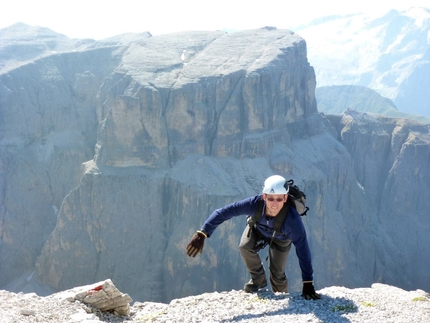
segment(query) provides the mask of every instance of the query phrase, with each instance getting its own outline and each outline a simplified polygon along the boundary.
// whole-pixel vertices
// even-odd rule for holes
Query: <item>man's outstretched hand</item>
[[[305,299],[309,300],[314,299],[312,300],[320,299],[321,297],[320,295],[315,292],[315,289],[313,285],[313,282],[309,281],[310,282],[303,282],[303,286],[302,295]]]
[[[201,254],[204,246],[204,242],[206,237],[208,235],[201,231],[197,231],[190,242],[187,246],[187,255],[190,257],[196,257],[197,254]]]

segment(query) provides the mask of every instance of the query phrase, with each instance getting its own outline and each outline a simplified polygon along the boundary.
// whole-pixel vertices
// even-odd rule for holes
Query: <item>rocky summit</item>
[[[190,260],[185,254],[185,245],[213,210],[235,200],[259,193],[264,179],[275,173],[291,178],[305,191],[310,210],[304,220],[312,252],[316,289],[332,286],[362,287],[381,282],[408,290],[430,290],[430,278],[427,272],[430,256],[417,246],[429,245],[430,171],[429,126],[416,121],[389,118],[350,110],[341,115],[329,116],[318,113],[315,97],[315,73],[307,58],[306,41],[296,33],[270,27],[233,33],[215,32],[187,32],[153,37],[149,34],[127,34],[100,41],[72,41],[46,31],[19,25],[0,31],[2,68],[0,80],[0,288],[11,291],[35,292],[46,295],[110,278],[135,301],[168,303],[174,299],[210,292],[240,290],[248,278],[237,249],[240,236],[246,224],[245,215],[222,224],[207,241],[202,256]],[[291,293],[300,293],[301,281],[296,257],[292,252],[287,269]],[[28,44],[39,49],[23,56],[21,47]],[[5,53],[21,51],[16,57]]]
[[[427,322],[430,318],[430,295],[421,290],[407,291],[389,285],[375,284],[366,288],[349,289],[344,287],[330,287],[320,290],[321,299],[312,301],[303,299],[299,293],[285,294],[262,290],[254,294],[236,290],[208,293],[176,299],[168,303],[144,302],[135,302],[126,313],[118,313],[113,307],[103,309],[87,302],[79,296],[94,297],[112,303],[117,298],[109,297],[105,291],[115,289],[118,295],[121,295],[110,279],[90,286],[83,286],[44,297],[33,294],[16,294],[0,290],[0,317],[2,323],[47,322],[64,322],[73,323],[106,322],[116,323],[123,322],[196,322],[214,323],[219,322],[290,322],[317,323],[321,322],[340,323],[354,322],[358,323],[379,321],[395,323],[410,322]],[[100,286],[104,287],[95,291]]]

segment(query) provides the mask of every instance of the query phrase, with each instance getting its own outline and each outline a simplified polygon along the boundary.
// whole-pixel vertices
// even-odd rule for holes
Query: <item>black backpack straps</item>
[[[284,203],[284,205],[277,216],[275,217],[274,222],[274,226],[273,224],[274,231],[278,233],[282,233],[281,230],[283,224],[288,214],[289,210],[290,203],[287,200],[287,203]]]
[[[253,216],[249,217],[247,221],[248,221],[249,229],[247,236],[249,237],[250,236],[250,232],[256,223],[261,219],[264,206],[264,201],[262,197],[261,198],[260,200],[259,200],[257,208]]]
[[[282,233],[281,229],[284,222],[288,214],[290,205],[290,201],[287,201],[282,208],[279,213],[274,219],[274,223],[273,227],[274,233]],[[249,230],[251,230],[257,223],[261,218],[264,207],[264,201],[261,197],[261,199],[258,204],[257,209],[254,214],[253,216],[248,218]],[[248,238],[250,234],[250,231],[248,231],[248,236],[247,234]]]
[[[272,248],[272,244],[274,239],[275,239],[275,234],[278,233],[283,234],[281,230],[281,228],[289,212],[290,202],[287,201],[282,208],[277,216],[275,217],[274,222],[273,228],[274,230],[272,234],[271,238],[268,244],[269,244],[269,248]],[[266,262],[269,256],[269,254],[266,258]]]

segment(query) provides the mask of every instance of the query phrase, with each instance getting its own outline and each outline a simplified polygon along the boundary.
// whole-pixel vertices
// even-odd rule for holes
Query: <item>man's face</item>
[[[266,208],[269,214],[273,216],[277,215],[282,208],[284,204],[287,200],[288,199],[288,195],[280,194],[264,194],[263,197],[266,202]]]

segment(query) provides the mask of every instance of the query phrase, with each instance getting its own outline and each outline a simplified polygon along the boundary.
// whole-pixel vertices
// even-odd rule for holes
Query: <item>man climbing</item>
[[[303,286],[302,296],[307,299],[319,299],[320,295],[316,293],[313,283],[313,271],[311,259],[311,255],[306,236],[306,232],[300,216],[296,210],[294,205],[288,198],[289,187],[284,178],[278,175],[272,175],[265,180],[262,194],[254,196],[232,203],[214,211],[205,222],[200,230],[196,232],[187,247],[187,255],[193,257],[202,252],[205,239],[210,237],[216,228],[223,222],[237,216],[244,215],[253,216],[259,208],[259,204],[262,203],[262,212],[255,224],[246,227],[240,240],[239,249],[243,260],[251,277],[250,281],[244,285],[244,291],[249,292],[255,292],[267,286],[266,274],[258,252],[262,245],[269,244],[269,261],[270,281],[273,292],[288,292],[288,280],[285,272],[288,255],[292,244],[294,244],[302,273]],[[281,219],[280,230],[274,230],[276,221]],[[248,221],[252,220],[251,216]]]

